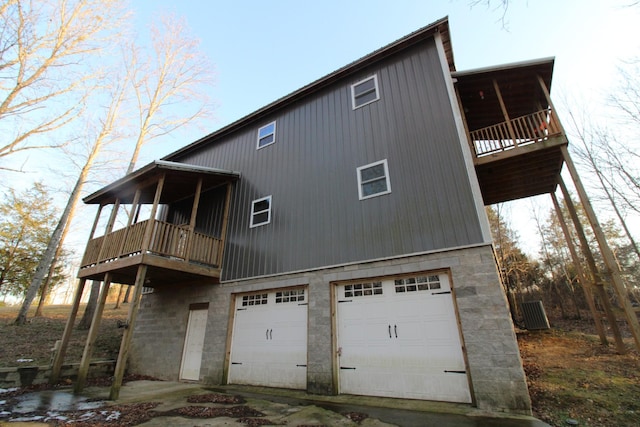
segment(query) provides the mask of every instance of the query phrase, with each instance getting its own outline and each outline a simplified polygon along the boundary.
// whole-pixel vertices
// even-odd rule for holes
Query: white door
[[[192,380],[197,381],[199,378],[202,356],[206,328],[208,309],[198,309],[194,310],[190,310],[183,352],[180,374],[180,379],[185,380]]]
[[[257,294],[238,295],[236,300],[228,379],[229,383],[300,389],[306,389],[307,361],[307,304],[305,288],[268,291]]]
[[[462,348],[448,276],[442,273],[422,275],[395,280],[385,280],[337,286],[337,338],[340,393],[471,403],[471,399]]]

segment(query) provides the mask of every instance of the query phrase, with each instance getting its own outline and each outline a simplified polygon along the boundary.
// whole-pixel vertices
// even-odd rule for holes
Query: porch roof
[[[469,132],[506,121],[504,117],[494,86],[493,81],[497,82],[508,113],[511,119],[530,114],[549,107],[546,97],[540,86],[537,76],[542,78],[550,93],[554,61],[554,57],[534,60],[471,70],[453,72],[452,77],[457,80],[456,84]]]
[[[166,173],[166,177],[161,196],[160,204],[172,203],[194,194],[198,179],[203,178],[202,192],[225,183],[234,181],[240,178],[240,173],[232,171],[193,165],[161,160],[157,160],[119,179],[86,197],[82,200],[88,204],[112,204],[119,199],[122,204],[131,204],[136,191],[139,187],[141,191],[140,200],[141,204],[153,203],[156,189],[156,184],[162,175]]]

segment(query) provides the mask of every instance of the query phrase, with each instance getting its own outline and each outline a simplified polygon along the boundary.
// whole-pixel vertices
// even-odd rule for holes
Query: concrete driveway
[[[337,396],[318,396],[299,391],[240,386],[227,386],[207,387],[197,384],[161,381],[134,381],[123,385],[118,402],[106,401],[110,390],[106,387],[89,387],[79,396],[74,396],[70,389],[41,391],[4,400],[0,393],[0,427],[38,426],[55,424],[107,425],[111,424],[150,426],[250,426],[273,425],[300,426],[356,426],[371,427],[394,426],[410,427],[414,426],[511,427],[549,427],[544,423],[531,417],[489,414],[465,405],[410,400],[341,395]]]

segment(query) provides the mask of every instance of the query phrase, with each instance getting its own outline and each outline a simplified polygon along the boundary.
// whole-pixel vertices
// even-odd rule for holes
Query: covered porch
[[[84,288],[88,279],[102,282],[99,299],[88,334],[74,390],[81,391],[85,385],[93,348],[111,283],[134,285],[133,293],[114,375],[110,399],[117,399],[122,381],[143,288],[162,286],[183,286],[219,283],[220,271],[228,222],[232,187],[241,175],[236,172],[158,160],[116,181],[85,198],[84,203],[99,205],[78,275],[79,281],[70,316],[67,322],[58,352],[55,356],[49,381],[54,384],[58,380]],[[105,225],[101,214],[108,205],[111,209]],[[104,232],[96,237],[96,232],[102,223]],[[125,224],[115,230],[116,223]]]
[[[617,317],[604,287],[607,283],[613,286],[635,341],[636,348],[640,350],[640,324],[627,294],[619,266],[608,244],[568,150],[568,139],[550,97],[554,58],[543,59],[474,70],[452,73],[478,181],[485,206],[548,193],[552,198],[558,219],[561,224],[587,300],[602,344],[609,343],[600,316],[594,303],[594,293],[602,303],[608,323],[612,329],[618,352],[625,354],[626,350],[617,323]],[[606,269],[599,268],[588,244],[583,225],[580,221],[561,173],[563,166],[567,169],[599,247]],[[560,188],[575,231],[580,241],[580,248],[575,247],[555,193]],[[583,270],[577,251],[582,251],[588,269]]]
[[[153,287],[158,285],[199,280],[214,282],[219,279],[227,224],[231,186],[239,178],[239,173],[162,161],[156,161],[85,198],[85,203],[98,204],[99,208],[77,277],[84,279],[104,281],[105,275],[109,273],[111,282],[132,285],[136,282],[137,266],[144,264],[148,266],[144,287]],[[222,224],[218,229],[198,229],[197,222],[202,194],[213,189],[225,188],[224,200],[215,207],[221,212]],[[173,205],[190,200],[190,211],[187,218],[178,223],[166,220]],[[95,236],[105,206],[111,206],[111,213],[101,236]],[[119,213],[126,204],[127,223],[122,227],[114,230]]]
[[[484,202],[487,205],[554,192],[564,160],[561,147],[567,146],[568,141],[561,123],[549,95],[552,78],[554,58],[453,73],[459,102],[463,113],[471,151]]]

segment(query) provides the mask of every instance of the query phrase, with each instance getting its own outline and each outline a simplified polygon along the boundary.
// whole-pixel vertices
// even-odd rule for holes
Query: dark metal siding
[[[429,41],[375,65],[331,87],[276,112],[272,116],[238,130],[233,137],[203,145],[199,150],[171,160],[238,171],[243,174],[233,189],[228,236],[223,265],[223,279],[227,280],[299,270],[460,246],[482,242],[482,236],[440,63],[434,41]],[[358,195],[356,167],[388,158],[391,194],[360,201]],[[380,100],[356,110],[351,109],[350,85],[377,72],[381,94]],[[249,216],[252,199],[273,195],[272,223],[268,225],[249,229]],[[258,127],[277,119],[276,143],[259,150],[255,148]]]

